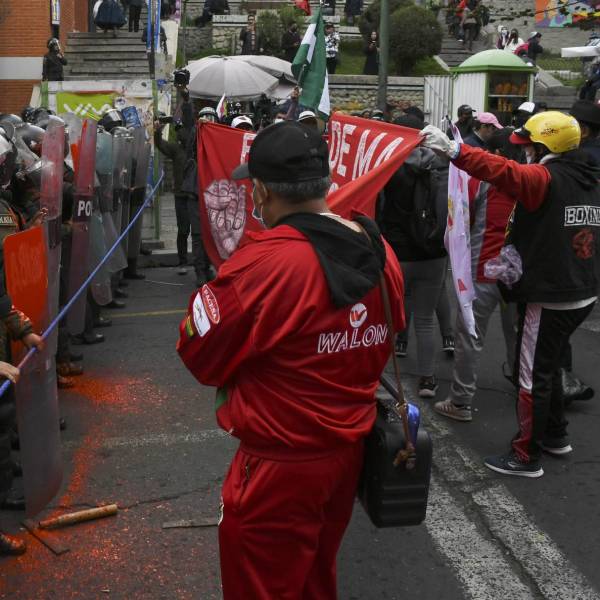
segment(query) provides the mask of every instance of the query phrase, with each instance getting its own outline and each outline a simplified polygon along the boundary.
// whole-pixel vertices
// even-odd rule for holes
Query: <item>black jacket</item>
[[[486,145],[473,130],[471,133],[464,138],[463,142],[468,145],[474,147],[485,149],[487,149]]]
[[[164,155],[172,160],[173,167],[174,193],[180,195],[184,177],[184,170],[187,158],[187,154],[183,147],[178,143],[169,142],[163,139],[161,131],[157,130],[154,135],[154,142],[156,147]]]
[[[67,64],[67,60],[63,57],[59,56],[55,51],[50,51],[43,57],[43,66],[42,81],[64,81],[63,66]]]
[[[441,244],[438,251],[428,252],[412,237],[408,215],[414,210],[415,195],[421,192],[424,188],[419,182],[420,178],[433,178],[432,171],[436,171],[435,183],[437,187],[435,195],[437,219],[444,222],[447,215],[447,202],[448,162],[446,158],[439,157],[430,149],[418,146],[410,155],[386,185],[378,209],[377,222],[385,239],[390,243],[400,261],[420,261],[443,257],[447,254],[445,249]]]
[[[520,302],[543,303],[574,302],[595,296],[598,291],[598,273],[600,249],[600,169],[582,150],[574,150],[544,164],[552,176],[546,198],[538,210],[529,213],[521,203],[517,203],[508,242],[514,244],[523,261],[523,276],[510,292],[510,297]]]
[[[587,138],[581,141],[580,148],[593,159],[598,166],[600,166],[600,138]]]
[[[289,62],[293,62],[295,56],[298,49],[300,45],[301,39],[299,34],[297,31],[293,32],[288,30],[282,35],[281,46],[284,53],[284,58]]]

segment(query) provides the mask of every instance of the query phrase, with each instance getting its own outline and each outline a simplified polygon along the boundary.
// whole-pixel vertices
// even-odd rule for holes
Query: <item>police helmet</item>
[[[21,140],[29,150],[39,156],[41,155],[42,145],[45,133],[44,129],[35,125],[28,123],[26,123],[17,129],[16,134],[17,138]]]
[[[24,122],[33,122],[33,117],[36,109],[34,107],[30,106],[25,106],[27,107],[24,107],[21,113],[21,117]]]
[[[9,184],[16,167],[17,150],[15,145],[11,138],[6,134],[4,128],[0,127],[0,188],[4,188]]]
[[[213,107],[206,106],[201,109],[198,114],[198,118],[202,118],[204,119],[211,120],[214,122],[218,122],[218,116],[216,111]]]
[[[107,131],[111,132],[114,128],[123,126],[124,122],[121,112],[116,109],[111,109],[106,112],[98,122],[98,125],[102,126]]]

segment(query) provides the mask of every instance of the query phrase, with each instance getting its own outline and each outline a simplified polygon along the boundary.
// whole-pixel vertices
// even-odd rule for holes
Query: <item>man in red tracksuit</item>
[[[450,141],[442,131],[430,126],[423,131],[425,145],[448,155],[459,168],[518,199],[508,239],[522,259],[522,276],[509,292],[511,299],[518,302],[519,322],[515,373],[518,377],[517,415],[519,428],[509,453],[484,459],[487,467],[503,474],[536,477],[544,475],[540,460],[542,450],[556,456],[562,456],[572,451],[567,433],[559,369],[562,355],[571,335],[590,313],[597,299],[600,250],[600,169],[579,146],[581,135],[579,125],[573,117],[554,111],[546,111],[533,116],[511,136],[511,141],[524,147],[529,164],[525,165]]]
[[[222,265],[217,278],[192,295],[188,314],[181,324],[178,351],[185,364],[201,383],[218,387],[217,415],[220,426],[241,441],[223,486],[219,536],[223,592],[225,600],[328,600],[336,598],[336,554],[350,518],[363,458],[363,439],[373,427],[376,411],[374,394],[391,349],[378,280],[383,269],[394,307],[394,330],[404,328],[402,276],[397,260],[370,220],[358,217],[363,228],[328,211],[325,197],[330,183],[327,145],[315,130],[297,123],[284,121],[262,130],[252,144],[248,163],[234,170],[233,179],[252,178],[255,215],[268,229],[255,235]]]

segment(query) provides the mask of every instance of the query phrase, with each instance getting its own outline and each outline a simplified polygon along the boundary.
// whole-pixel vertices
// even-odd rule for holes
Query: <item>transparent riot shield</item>
[[[90,220],[92,215],[95,192],[95,172],[97,123],[90,119],[86,119],[83,124],[78,146],[71,144],[72,151],[76,149],[76,156],[74,156],[75,171],[74,188],[74,200],[72,220],[72,231],[71,254],[69,273],[69,298],[73,297],[90,273]],[[68,331],[72,335],[77,335],[83,332],[85,324],[86,294],[82,293],[73,305],[67,316]]]
[[[102,260],[107,253],[109,248],[106,243],[102,212],[100,210],[100,202],[99,198],[100,186],[98,178],[96,178],[96,192],[93,202],[92,214],[90,218],[90,255],[89,260],[91,269],[95,268]],[[106,262],[99,270],[94,277],[90,285],[90,290],[93,298],[99,306],[104,306],[108,304],[112,301],[112,294],[110,272]]]
[[[133,134],[134,142],[134,162],[135,166],[133,175],[131,200],[130,205],[130,220],[132,219],[144,202],[150,156],[150,145],[146,139],[146,129],[141,127],[134,130]],[[128,237],[128,259],[137,259],[140,251],[142,230],[142,218],[139,218],[130,230]]]
[[[106,247],[110,249],[117,240],[118,234],[115,227],[114,208],[114,198],[116,191],[114,186],[113,167],[116,158],[113,149],[113,138],[111,134],[101,129],[98,133],[97,144],[97,156],[96,169],[99,185],[98,197]],[[108,272],[113,274],[127,267],[127,262],[120,245],[111,255],[107,263]]]
[[[65,122],[69,140],[69,147],[67,150],[67,154],[65,161],[70,168],[74,170],[74,158],[72,149],[77,146],[80,138],[83,125],[83,122],[81,118],[71,113],[64,113],[59,116]]]
[[[63,470],[58,421],[59,416],[54,357],[55,351],[47,343],[43,351],[34,355],[22,370],[20,380],[16,387],[17,418],[20,442],[20,454],[23,470],[23,480],[27,517],[34,517],[54,498],[60,487]],[[34,227],[27,230],[7,237],[4,242],[5,273],[7,288],[15,306],[29,317],[36,332],[40,333],[48,324],[48,305],[46,301],[48,292],[47,245],[42,227]]]
[[[46,238],[48,254],[48,316],[50,322],[57,316],[59,307],[59,300],[61,249],[61,227],[64,157],[65,128],[62,123],[50,122],[47,128],[42,147],[42,162],[40,204],[41,208],[47,210],[47,217],[45,222]],[[57,327],[46,341],[53,359],[57,351],[58,329]]]
[[[113,185],[116,191],[115,197],[118,203],[118,219],[115,223],[117,232],[120,234],[125,230],[129,222],[131,174],[133,157],[133,137],[128,129],[119,127],[113,130],[113,154],[114,158],[113,181]],[[127,253],[127,236],[125,236],[121,245],[125,257]]]

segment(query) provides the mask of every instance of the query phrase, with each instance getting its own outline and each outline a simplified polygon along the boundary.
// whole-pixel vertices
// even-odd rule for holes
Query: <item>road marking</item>
[[[98,449],[135,448],[139,448],[156,445],[165,447],[177,445],[202,443],[211,440],[227,437],[231,437],[228,433],[220,429],[212,429],[188,433],[174,434],[150,434],[133,437],[129,436],[106,438],[98,445]],[[73,441],[65,442],[62,447],[71,448],[76,448],[80,446],[80,441]]]
[[[153,311],[131,313],[111,313],[111,319],[128,318],[142,317],[163,316],[170,315],[185,314],[187,310],[181,309],[175,309],[171,310]]]
[[[423,422],[434,438],[434,463],[438,476],[432,479],[432,495],[430,507],[433,514],[428,514],[425,524],[439,550],[454,567],[458,577],[465,586],[470,599],[475,600],[490,598],[519,598],[520,585],[513,591],[502,586],[521,582],[516,567],[520,566],[531,589],[539,590],[535,596],[529,591],[529,598],[539,597],[540,593],[545,600],[563,600],[570,598],[581,600],[600,600],[600,594],[570,562],[548,535],[538,527],[522,505],[501,482],[484,467],[482,459],[468,448],[456,442],[456,435],[425,402],[416,402],[410,386],[404,385],[406,399],[420,406]],[[514,560],[515,567],[511,566],[505,555],[500,565],[493,554],[488,554],[490,538]],[[464,507],[477,515],[479,522],[487,536],[483,537]],[[492,583],[497,591],[489,595],[479,594],[479,588],[487,590]],[[451,497],[454,495],[462,496],[462,505]],[[448,510],[461,512],[447,514]]]
[[[501,546],[484,536],[445,487],[432,476],[430,494],[431,494],[425,526],[435,545],[444,556],[453,569],[455,574],[462,584],[465,596],[471,600],[489,600],[493,598],[516,600],[530,600],[534,597],[531,590],[519,580],[503,553]]]

